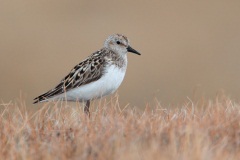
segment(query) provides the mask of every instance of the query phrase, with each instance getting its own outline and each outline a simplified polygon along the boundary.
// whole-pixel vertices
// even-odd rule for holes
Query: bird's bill
[[[136,54],[141,55],[139,52],[132,48],[133,47],[128,46],[127,49],[128,52],[131,52]]]

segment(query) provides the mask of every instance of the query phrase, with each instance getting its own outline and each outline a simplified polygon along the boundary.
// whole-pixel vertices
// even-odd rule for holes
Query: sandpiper
[[[105,40],[103,48],[95,52],[88,57],[73,68],[67,76],[61,80],[59,84],[54,88],[43,94],[39,96],[34,99],[34,103],[50,101],[62,100],[73,101],[85,102],[84,111],[86,114],[90,116],[89,108],[91,100],[99,98],[111,94],[116,91],[122,82],[125,75],[126,70],[127,66],[127,52],[131,52],[140,55],[140,53],[131,47],[129,41],[127,37],[121,34],[113,34]]]

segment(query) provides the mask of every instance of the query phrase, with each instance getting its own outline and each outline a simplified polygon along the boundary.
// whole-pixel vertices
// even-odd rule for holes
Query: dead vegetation
[[[144,110],[139,110],[135,108],[119,106],[117,98],[114,98],[109,102],[103,100],[95,103],[91,108],[92,115],[90,119],[83,113],[82,108],[80,104],[62,103],[54,103],[42,104],[39,110],[34,112],[29,110],[22,101],[17,103],[1,103],[0,122],[0,155],[1,159],[35,159],[87,159],[92,160],[96,159],[103,160],[113,159],[120,160],[128,160],[135,159],[148,160],[152,159],[181,160],[190,160],[197,159],[207,160],[238,159],[240,156],[240,106],[227,98],[224,97],[213,100],[192,102],[189,100],[179,108],[166,108],[157,103],[153,106],[146,106]]]

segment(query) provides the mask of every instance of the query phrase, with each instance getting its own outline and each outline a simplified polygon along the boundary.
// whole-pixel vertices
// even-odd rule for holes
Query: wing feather
[[[99,55],[104,51],[101,50],[94,53],[86,59],[74,67],[67,76],[65,76],[55,88],[39,96],[34,99],[34,103],[36,103],[49,99],[75,88],[88,84],[99,79],[100,79],[103,74],[104,68],[106,65],[106,61],[103,56]]]

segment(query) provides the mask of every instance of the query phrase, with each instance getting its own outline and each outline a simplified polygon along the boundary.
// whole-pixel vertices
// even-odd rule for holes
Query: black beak
[[[139,52],[129,46],[127,48],[128,53],[129,52],[131,52],[136,54],[141,55]]]

